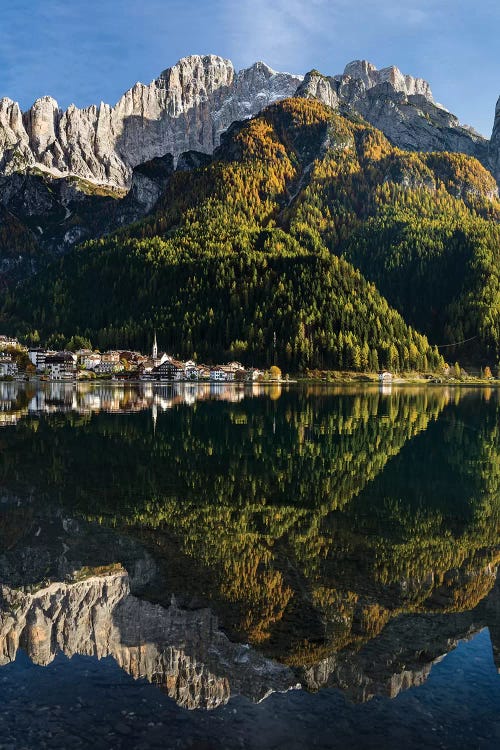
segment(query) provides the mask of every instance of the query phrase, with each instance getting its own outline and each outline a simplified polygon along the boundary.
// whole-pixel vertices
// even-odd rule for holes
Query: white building
[[[81,358],[81,362],[84,368],[88,370],[93,370],[101,364],[101,355],[98,353],[90,353]]]
[[[225,381],[228,382],[234,382],[235,378],[236,370],[231,366],[227,365],[223,365],[220,369],[225,373]]]
[[[18,374],[18,367],[17,363],[13,361],[11,357],[2,357],[0,360],[0,377],[12,376],[12,377]]]
[[[241,363],[236,361],[231,361],[233,362],[230,362],[226,365],[224,367],[227,371],[231,371],[235,373],[239,372],[244,371],[244,367]]]
[[[75,352],[77,359],[78,364],[83,364],[83,362],[85,358],[93,353],[91,349],[80,349]]]
[[[152,354],[151,358],[153,362],[153,367],[158,367],[166,362],[172,361],[172,357],[164,352],[159,353],[158,348],[156,333],[155,331],[152,350]]]
[[[196,364],[193,360],[189,360],[184,363],[184,375],[187,380],[198,380],[198,368]]]
[[[221,366],[217,366],[210,369],[210,380],[218,382],[225,382],[227,379],[227,374]]]
[[[35,367],[38,372],[45,372],[45,367],[46,357],[55,355],[57,353],[55,351],[43,349],[44,348],[30,348],[28,351],[28,355],[30,360]]]
[[[71,352],[64,351],[48,355],[45,358],[45,370],[49,377],[54,380],[68,380],[73,378],[76,373],[76,355]]]
[[[100,362],[99,362],[91,369],[97,374],[111,374],[119,372],[123,370],[124,368],[120,361],[117,362],[113,361],[106,361],[103,356]]]

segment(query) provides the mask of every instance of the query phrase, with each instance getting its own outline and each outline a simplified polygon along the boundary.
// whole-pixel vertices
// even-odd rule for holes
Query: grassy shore
[[[392,380],[381,381],[377,373],[367,373],[351,371],[308,371],[304,374],[297,376],[296,382],[307,384],[311,383],[329,385],[355,384],[376,385],[410,385],[437,386],[441,385],[450,386],[500,387],[500,378],[487,378],[466,374],[459,377],[444,375],[440,373],[427,373],[411,372],[393,373]]]

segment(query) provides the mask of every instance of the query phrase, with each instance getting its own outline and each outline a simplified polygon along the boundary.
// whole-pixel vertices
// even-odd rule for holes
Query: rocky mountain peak
[[[232,84],[235,73],[232,62],[216,55],[192,55],[180,59],[175,65],[163,71],[160,75],[152,84],[158,89],[165,87],[166,92],[173,93],[181,89],[185,96],[204,96],[214,92],[218,89]],[[150,88],[141,84],[135,85],[144,88]]]
[[[393,144],[405,150],[462,152],[477,157],[487,169],[491,169],[491,156],[488,152],[488,141],[471,128],[461,125],[457,117],[435,102],[429,85],[425,80],[404,74],[395,65],[378,70],[372,63],[365,60],[356,60],[347,65],[343,74],[330,77],[314,71],[308,72],[296,95],[316,99],[339,111],[357,112],[368,122],[383,132]]]
[[[276,72],[261,62],[237,74],[231,61],[215,55],[193,55],[181,59],[173,66],[165,70],[149,84],[137,83],[122,96],[114,107],[103,103],[80,109],[72,105],[65,111],[60,110],[55,100],[48,96],[38,99],[29,110],[22,115],[17,104],[8,100],[0,100],[0,171],[5,174],[26,170],[36,166],[56,176],[73,175],[99,183],[120,187],[129,187],[134,166],[170,154],[176,159],[186,151],[198,151],[209,154],[219,145],[221,135],[234,121],[255,115],[267,104],[294,94],[303,77]]]
[[[219,144],[221,135],[234,122],[251,117],[273,102],[295,95],[315,98],[336,109],[355,111],[386,134],[393,143],[404,149],[461,151],[476,157],[500,179],[500,116],[498,109],[491,144],[470,128],[461,125],[456,117],[435,103],[430,86],[425,80],[402,73],[395,65],[380,69],[366,59],[349,62],[342,75],[324,76],[315,71],[303,76],[275,71],[262,61],[236,73],[231,61],[216,55],[192,55],[181,59],[148,84],[136,83],[112,106],[103,102],[81,109],[72,104],[65,112],[50,95],[39,98],[28,111],[22,113],[18,104],[8,98],[0,99],[0,174],[6,175],[38,168],[56,177],[73,175],[96,183],[121,189],[130,187],[134,168],[141,164],[170,154],[176,162],[181,154],[190,151],[212,154]]]
[[[45,96],[36,100],[32,107],[23,117],[24,125],[30,141],[36,152],[44,153],[53,145],[56,140],[57,118],[58,120],[59,109],[57,101],[49,96]]]
[[[417,78],[410,75],[404,74],[395,66],[391,66],[378,70],[375,65],[365,60],[355,60],[346,65],[343,76],[335,77],[339,80],[347,76],[362,81],[367,90],[383,83],[388,83],[396,91],[404,93],[408,96],[419,95],[423,96],[432,102],[434,101],[430,86],[427,81],[421,78]]]
[[[348,75],[354,78],[365,78],[368,82],[371,77],[377,70],[376,66],[367,60],[355,60],[346,64],[344,71],[344,75]]]

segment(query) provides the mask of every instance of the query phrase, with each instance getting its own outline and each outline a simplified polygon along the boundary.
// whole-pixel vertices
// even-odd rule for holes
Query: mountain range
[[[379,70],[368,61],[355,61],[347,65],[343,74],[329,77],[312,70],[306,76],[277,73],[261,62],[237,73],[229,60],[212,55],[185,57],[148,85],[137,83],[113,106],[102,103],[81,109],[72,105],[64,112],[49,95],[38,99],[28,111],[22,113],[17,103],[5,98],[0,100],[0,171],[5,174],[37,168],[58,177],[73,175],[102,184],[123,188],[129,188],[133,169],[140,164],[168,153],[176,160],[183,152],[193,150],[211,154],[219,143],[221,134],[234,122],[255,115],[270,103],[294,95],[315,98],[336,109],[354,109],[398,146],[405,149],[458,151],[475,156],[499,178],[500,124],[498,107],[492,139],[490,143],[470,127],[461,125],[456,117],[434,101],[429,84],[422,79],[402,74],[395,66]]]
[[[499,357],[498,239],[500,162],[500,103],[489,142],[434,101],[429,84],[391,67],[379,70],[364,60],[348,64],[343,74],[330,77],[313,70],[303,76],[275,72],[261,62],[237,73],[230,62],[215,56],[191,56],[165,71],[149,85],[136,84],[116,104],[62,111],[51,97],[41,98],[25,113],[12,100],[0,99],[0,269],[6,290],[1,324],[19,333],[64,338],[77,331],[102,344],[143,344],[150,325],[156,325],[179,351],[202,350],[210,340],[216,355],[226,353],[266,360],[276,324],[261,321],[263,315],[281,316],[271,299],[261,300],[255,265],[267,260],[267,292],[277,293],[276,284],[289,285],[284,295],[289,314],[281,317],[278,347],[293,365],[351,366],[360,369],[382,363],[395,366],[438,365],[439,357],[432,344],[449,345],[469,339],[474,343],[450,351],[474,360],[495,363]],[[220,311],[204,305],[214,280],[227,277]],[[387,299],[390,323],[384,335],[374,340],[373,324]],[[305,310],[308,290],[316,288],[321,315]],[[339,300],[346,298],[354,309],[351,321],[340,311]],[[104,300],[89,294],[96,284],[107,290]],[[359,295],[375,304],[371,313],[361,309]],[[415,329],[427,335],[430,343],[415,344]]]

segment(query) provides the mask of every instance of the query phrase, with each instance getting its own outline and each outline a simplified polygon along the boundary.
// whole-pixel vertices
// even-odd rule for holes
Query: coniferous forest
[[[314,100],[294,98],[272,105],[255,118],[232,126],[209,163],[195,170],[174,172],[155,210],[146,219],[83,245],[47,265],[36,275],[7,290],[2,309],[2,325],[17,334],[62,345],[73,335],[85,336],[95,347],[147,347],[154,328],[163,347],[175,354],[209,360],[232,356],[245,364],[267,366],[277,360],[290,371],[311,368],[366,370],[438,370],[447,359],[494,366],[500,358],[500,206],[494,179],[475,159],[461,154],[405,152],[391,145],[384,135],[354,115],[343,116]]]

